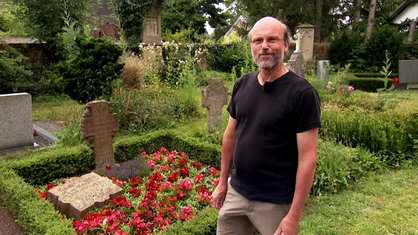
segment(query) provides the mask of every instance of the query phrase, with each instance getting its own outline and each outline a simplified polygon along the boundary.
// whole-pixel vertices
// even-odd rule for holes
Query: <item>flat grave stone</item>
[[[109,200],[115,198],[123,193],[123,189],[116,185],[109,179],[93,172],[80,177],[76,177],[66,180],[65,183],[59,185],[47,191],[47,198],[53,202],[55,209],[69,217],[79,220],[81,218],[95,207],[100,208],[109,202]]]

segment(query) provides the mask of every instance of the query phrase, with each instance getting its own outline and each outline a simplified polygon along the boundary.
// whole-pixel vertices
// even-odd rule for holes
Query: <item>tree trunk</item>
[[[415,39],[415,33],[416,25],[418,21],[418,16],[416,19],[412,21],[409,28],[408,41],[410,43],[412,43]]]
[[[360,22],[361,17],[362,1],[363,0],[356,0],[354,4],[355,4],[354,8],[355,10],[353,22],[357,23]]]
[[[314,41],[315,42],[319,43],[321,40],[322,19],[323,9],[323,0],[316,0],[315,3],[315,7],[316,13],[315,22]]]
[[[377,0],[371,0],[370,7],[369,15],[368,20],[368,24],[366,32],[366,41],[368,41],[370,39],[373,29],[375,21],[375,15],[377,4]]]

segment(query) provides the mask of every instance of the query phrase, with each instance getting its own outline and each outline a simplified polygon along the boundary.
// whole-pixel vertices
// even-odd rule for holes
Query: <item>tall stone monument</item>
[[[86,140],[89,146],[93,149],[95,157],[96,164],[96,168],[102,168],[115,163],[113,148],[113,144],[112,139],[119,129],[118,119],[117,115],[109,105],[109,102],[101,100],[102,101],[93,101],[86,104],[86,108],[82,115],[80,126],[80,130],[81,134]]]
[[[300,51],[303,55],[305,62],[311,61],[313,58],[314,35],[314,30],[315,26],[308,24],[303,24],[299,26],[298,25],[296,32],[296,39],[297,39],[296,43],[296,47],[295,51],[298,52]]]
[[[209,85],[202,91],[201,102],[202,100],[202,106],[208,109],[207,122],[207,131],[211,131],[218,127],[222,126],[222,110],[223,106],[227,104],[228,93],[228,89],[223,84],[223,79],[218,77],[219,78],[213,78],[209,81]]]
[[[153,0],[150,10],[149,10],[144,19],[144,22],[143,43],[150,44],[160,44],[162,43],[161,22],[161,18],[160,13],[161,5],[160,1],[156,0]]]

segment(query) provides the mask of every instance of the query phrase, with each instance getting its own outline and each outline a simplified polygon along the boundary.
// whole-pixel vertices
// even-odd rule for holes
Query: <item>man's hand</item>
[[[222,206],[224,202],[226,195],[227,190],[227,186],[223,184],[218,184],[214,191],[213,192],[211,197],[210,204],[215,208],[219,210]]]
[[[289,216],[285,216],[279,226],[274,235],[297,235],[298,233],[299,221],[296,219]]]

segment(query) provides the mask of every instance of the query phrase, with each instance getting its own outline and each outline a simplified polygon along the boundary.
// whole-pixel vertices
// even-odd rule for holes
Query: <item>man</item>
[[[258,71],[244,75],[236,82],[228,108],[230,116],[223,138],[220,181],[212,195],[211,203],[215,208],[220,209],[217,228],[217,234],[235,234],[240,235],[253,234],[255,229],[262,234],[291,235],[297,234],[302,211],[312,185],[316,164],[318,133],[320,126],[320,101],[317,93],[307,80],[286,69],[283,59],[285,54],[288,50],[290,42],[287,26],[275,18],[266,17],[259,20],[254,26],[249,33],[252,55],[259,69]],[[229,180],[229,174],[233,165],[235,170]]]

